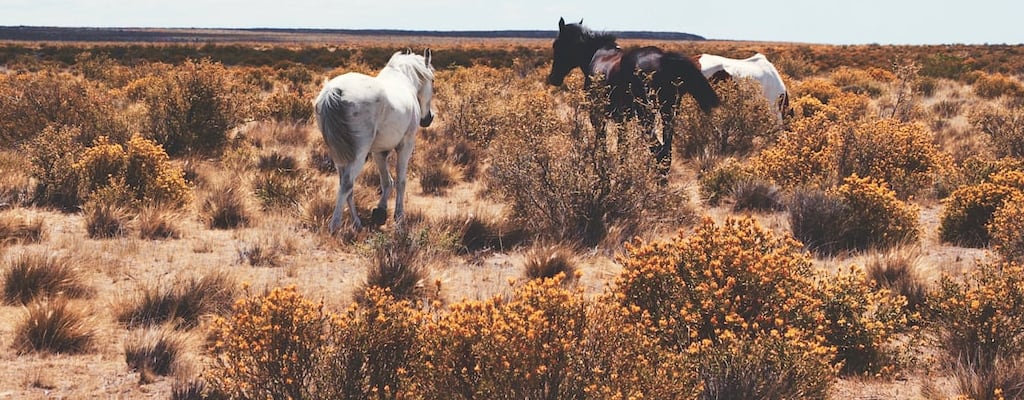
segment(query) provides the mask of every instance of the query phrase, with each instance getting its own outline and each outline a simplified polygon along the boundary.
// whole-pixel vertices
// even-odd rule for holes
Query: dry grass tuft
[[[574,283],[577,279],[578,268],[574,259],[574,253],[569,246],[561,245],[539,245],[530,249],[526,254],[526,259],[524,267],[524,273],[528,279],[552,279],[559,275],[563,275],[563,283],[569,284]]]
[[[362,303],[367,300],[366,293],[372,287],[388,289],[395,298],[409,300],[423,297],[423,283],[427,277],[426,256],[419,238],[414,236],[407,225],[397,225],[392,232],[381,232],[372,239],[372,264],[368,270],[365,284],[356,293],[356,301]]]
[[[115,313],[116,319],[130,327],[141,326],[150,326],[170,322],[177,328],[189,329],[198,326],[201,316],[222,313],[228,310],[235,296],[237,283],[229,274],[216,272],[200,277],[193,277],[176,281],[169,287],[154,284],[142,286],[134,297],[120,304]]]
[[[432,163],[419,168],[419,181],[423,194],[432,195],[444,195],[447,189],[459,182],[462,178],[462,172],[458,167],[447,162],[441,162],[439,163]]]
[[[158,206],[146,206],[141,209],[135,218],[135,222],[140,238],[145,239],[179,239],[182,235],[182,230],[176,221],[179,221],[182,217],[177,211],[172,209]]]
[[[3,275],[3,302],[14,304],[26,304],[40,297],[50,297],[63,295],[70,297],[83,297],[91,294],[92,290],[85,282],[80,271],[69,257],[56,256],[48,252],[38,252],[26,252],[11,258],[6,263]]]
[[[142,383],[152,383],[154,375],[163,376],[169,376],[177,370],[183,368],[178,365],[184,361],[183,357],[187,348],[187,340],[183,334],[172,329],[166,328],[150,328],[135,333],[125,343],[124,348],[125,360],[129,368],[139,372]]]
[[[85,206],[85,220],[87,233],[90,238],[102,239],[126,236],[129,230],[129,224],[131,217],[127,210],[119,206],[106,203],[91,202]]]
[[[0,246],[15,243],[37,243],[41,241],[44,235],[44,218],[38,217],[29,219],[14,212],[4,212],[0,214]]]
[[[32,303],[27,308],[27,316],[14,328],[14,347],[19,353],[42,352],[65,354],[83,353],[91,350],[96,340],[96,332],[91,321],[83,309],[73,306],[63,299],[55,299],[49,301]]]
[[[216,229],[233,229],[248,226],[252,219],[254,212],[245,191],[239,183],[231,183],[212,188],[202,205],[201,214],[209,227]]]
[[[919,247],[897,247],[884,252],[877,252],[871,255],[866,264],[866,271],[868,279],[880,287],[888,289],[894,294],[902,296],[906,299],[906,307],[911,312],[919,311],[925,306],[929,289],[922,272],[925,260]]]

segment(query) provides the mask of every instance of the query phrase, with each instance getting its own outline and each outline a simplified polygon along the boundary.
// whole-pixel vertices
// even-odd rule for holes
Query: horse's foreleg
[[[662,136],[662,144],[657,153],[655,154],[661,178],[666,181],[662,183],[667,183],[667,176],[671,166],[672,158],[672,145],[674,134],[674,124],[673,122],[675,113],[674,108],[670,105],[674,103],[669,103],[661,108]]]
[[[414,146],[414,133],[408,133],[406,138],[396,150],[398,155],[396,170],[396,195],[395,220],[400,221],[404,216],[404,205],[405,191],[407,182],[408,168]]]
[[[388,170],[387,159],[388,152],[374,152],[373,159],[377,167],[380,178],[381,192],[381,196],[377,208],[372,211],[373,224],[383,224],[386,220],[388,207],[387,202],[390,197],[393,186],[393,180]]]

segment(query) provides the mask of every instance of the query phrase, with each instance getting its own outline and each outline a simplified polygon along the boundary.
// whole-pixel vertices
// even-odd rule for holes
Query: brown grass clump
[[[128,211],[120,206],[108,203],[96,202],[92,202],[85,206],[85,216],[86,230],[90,238],[101,239],[120,237],[127,235],[129,228],[131,217]]]
[[[750,177],[736,182],[732,189],[733,207],[733,211],[780,211],[785,209],[782,190],[776,185],[763,179]]]
[[[144,285],[138,289],[136,295],[122,302],[115,311],[116,320],[130,327],[151,326],[170,322],[176,328],[190,329],[198,325],[201,317],[212,314],[220,314],[226,312],[234,299],[236,291],[236,283],[229,275],[222,273],[213,273],[200,277],[193,277],[183,280],[177,280],[170,286],[151,284]]]
[[[420,236],[406,226],[398,226],[389,233],[380,233],[373,238],[372,245],[372,263],[367,273],[366,281],[363,287],[357,291],[356,300],[361,303],[367,301],[366,292],[372,288],[378,288],[387,289],[391,295],[398,299],[405,300],[414,300],[423,296],[423,283],[427,276],[428,272],[425,265],[426,256]]]
[[[37,243],[41,241],[45,233],[44,224],[45,220],[41,217],[37,217],[29,219],[12,211],[2,211],[0,214],[0,246],[18,243]]]
[[[445,194],[446,190],[457,183],[461,180],[461,172],[459,168],[447,162],[436,162],[418,168],[419,181],[423,194],[432,195],[441,195]]]
[[[140,238],[145,239],[177,239],[182,237],[182,229],[178,222],[182,216],[179,212],[166,207],[156,206],[144,206],[135,217],[134,222]]]
[[[868,279],[880,288],[888,289],[892,294],[902,296],[906,301],[907,310],[912,313],[923,311],[927,298],[929,287],[923,275],[924,260],[919,247],[899,247],[872,254],[866,263],[865,269]]]
[[[26,317],[14,327],[14,347],[19,353],[36,352],[42,352],[64,354],[73,354],[91,351],[97,339],[93,323],[86,315],[84,310],[71,304],[66,300],[58,298],[52,300],[28,304]]]
[[[236,181],[212,187],[201,205],[200,214],[210,228],[219,229],[232,229],[249,225],[254,213],[245,190],[240,182]]]
[[[160,328],[150,328],[137,332],[126,341],[124,345],[125,361],[129,368],[139,372],[142,383],[151,383],[154,376],[168,376],[183,368],[182,364],[187,350],[187,341],[183,334],[172,329]]]
[[[87,296],[92,293],[92,289],[86,283],[81,272],[70,257],[54,255],[50,252],[41,252],[24,252],[19,255],[10,257],[4,262],[3,277],[3,299],[5,303],[14,304],[26,304],[41,297],[53,297],[64,296],[73,298]]]
[[[536,245],[526,253],[526,259],[524,267],[524,274],[529,279],[551,279],[557,276],[562,275],[561,281],[565,283],[572,283],[576,281],[578,268],[574,259],[573,251],[568,246],[560,245]]]

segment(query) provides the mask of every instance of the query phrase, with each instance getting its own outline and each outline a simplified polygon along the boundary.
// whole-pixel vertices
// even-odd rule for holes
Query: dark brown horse
[[[604,119],[609,117],[620,123],[625,117],[636,117],[656,142],[655,127],[655,115],[647,105],[652,103],[661,115],[663,129],[660,145],[650,146],[664,177],[671,163],[673,126],[675,107],[681,94],[688,93],[694,97],[701,108],[706,112],[719,105],[719,98],[701,71],[690,58],[655,47],[646,47],[623,49],[619,47],[613,35],[594,33],[579,23],[566,24],[564,19],[559,19],[559,33],[553,44],[554,57],[551,71],[547,80],[549,84],[559,86],[573,69],[578,68],[585,74],[585,89],[592,89],[595,76],[600,79],[599,83],[607,85],[608,103],[604,116],[591,117],[600,139],[604,137]]]

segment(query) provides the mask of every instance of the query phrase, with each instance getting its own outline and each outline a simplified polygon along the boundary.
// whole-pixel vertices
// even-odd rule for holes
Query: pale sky
[[[934,0],[930,1],[866,0],[831,1],[823,0],[617,0],[571,0],[567,1],[535,0],[502,1],[492,0],[295,0],[291,1],[255,0],[0,0],[0,26],[128,27],[395,29],[420,30],[556,30],[559,16],[573,22],[584,18],[584,24],[598,31],[636,30],[686,32],[714,39],[777,41],[840,44],[949,44],[1024,44],[1024,0]]]

